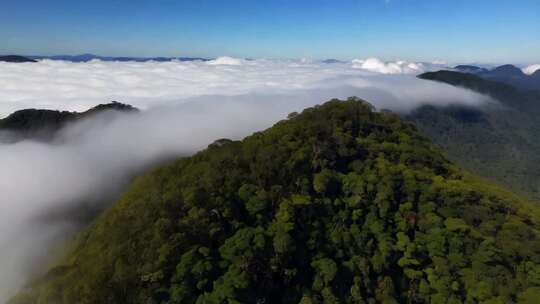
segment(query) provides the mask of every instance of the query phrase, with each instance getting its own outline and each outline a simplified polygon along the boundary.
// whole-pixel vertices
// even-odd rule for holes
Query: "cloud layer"
[[[388,62],[384,62],[377,58],[370,58],[366,59],[354,59],[352,62],[354,68],[362,69],[385,74],[402,74],[406,73],[409,74],[420,73],[425,71],[424,65],[421,63],[408,62],[404,61]]]
[[[238,139],[270,126],[290,113],[335,97],[342,98],[354,95],[367,99],[379,108],[408,111],[422,104],[444,105],[457,103],[475,106],[490,101],[487,97],[439,83],[417,79],[414,73],[426,69],[426,65],[398,62],[390,64],[370,59],[361,62],[326,64],[301,60],[246,60],[224,57],[208,62],[105,62],[73,63],[47,60],[30,64],[0,63],[0,117],[18,109],[30,107],[69,110],[84,110],[99,103],[116,100],[140,107],[144,111],[135,115],[118,115],[109,113],[75,124],[64,130],[58,140],[52,143],[23,142],[0,145],[0,263],[0,303],[18,288],[44,256],[50,256],[50,245],[75,229],[73,222],[61,220],[41,220],[44,214],[77,207],[84,203],[115,194],[126,184],[131,176],[161,161],[200,150],[216,139],[224,137]]]
[[[222,57],[208,62],[197,61],[193,62],[102,62],[97,60],[86,63],[44,60],[37,63],[19,64],[0,62],[0,118],[20,108],[32,107],[71,110],[83,110],[105,101],[116,100],[132,104],[143,108],[162,103],[169,103],[193,97],[205,95],[225,95],[230,96],[253,93],[276,92],[288,92],[292,90],[306,90],[318,88],[329,79],[344,77],[369,79],[374,74],[417,74],[437,67],[428,64],[399,61],[386,63],[376,58],[371,58],[363,60],[357,59],[350,63],[325,64],[300,60],[296,61],[278,60],[245,60],[228,57]]]
[[[531,75],[536,71],[540,69],[540,64],[535,64],[528,66],[522,69],[525,74]]]

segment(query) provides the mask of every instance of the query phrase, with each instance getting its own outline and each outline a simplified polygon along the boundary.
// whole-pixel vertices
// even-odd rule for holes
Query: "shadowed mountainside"
[[[423,133],[445,150],[452,161],[469,170],[498,182],[509,187],[519,193],[524,194],[535,200],[540,200],[540,135],[540,93],[534,92],[523,92],[509,85],[487,80],[475,75],[450,71],[439,71],[426,73],[418,76],[423,79],[442,82],[472,90],[492,97],[497,100],[498,104],[492,104],[477,108],[458,106],[452,106],[443,108],[431,106],[424,106],[412,112],[407,118],[416,124]]]
[[[525,74],[522,70],[515,66],[510,64],[499,66],[492,69],[487,69],[469,65],[459,65],[454,68],[459,72],[470,73],[474,74],[485,79],[499,82],[511,85],[521,90],[533,90],[540,91],[540,71],[537,71],[531,75]]]

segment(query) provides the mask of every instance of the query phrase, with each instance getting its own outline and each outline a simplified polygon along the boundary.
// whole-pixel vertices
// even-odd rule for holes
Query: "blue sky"
[[[349,59],[373,56],[388,60],[400,59],[429,61],[439,59],[455,62],[472,62],[495,63],[509,62],[526,64],[540,62],[540,0],[455,0],[451,1],[431,0],[227,0],[218,1],[200,0],[181,1],[159,0],[102,0],[84,1],[62,0],[18,0],[2,2],[0,13],[0,53],[33,54],[65,54],[94,53],[102,55],[151,56],[197,56],[212,57],[224,55],[243,57],[297,58],[304,57],[318,59],[330,58]]]

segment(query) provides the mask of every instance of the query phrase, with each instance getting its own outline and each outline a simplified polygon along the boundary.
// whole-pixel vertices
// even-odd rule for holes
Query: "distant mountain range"
[[[32,62],[36,62],[36,60],[28,58],[23,56],[13,55],[8,55],[6,56],[0,56],[0,62],[8,62],[17,63]]]
[[[500,82],[511,85],[522,90],[540,90],[540,69],[530,75],[525,74],[520,68],[510,64],[506,64],[490,69],[480,67],[471,65],[459,65],[453,68],[460,72],[473,74],[485,79]]]
[[[34,62],[45,59],[54,60],[60,60],[74,62],[87,62],[93,60],[126,62],[130,61],[141,62],[153,61],[162,62],[166,62],[175,60],[182,61],[208,61],[212,60],[211,58],[195,57],[140,57],[118,56],[103,56],[87,53],[89,54],[71,55],[59,55],[43,56],[39,55],[33,56],[20,56],[16,55],[0,56],[0,61],[13,62]],[[346,63],[348,62],[336,59],[325,59],[320,62],[328,64],[342,63]],[[249,57],[244,60],[254,60]]]
[[[102,56],[91,54],[81,54],[79,55],[65,55],[43,56],[28,56],[31,58],[36,60],[45,59],[58,60],[62,60],[74,62],[87,62],[92,60],[111,61],[123,61],[121,62],[129,61],[142,62],[153,61],[164,62],[176,60],[183,61],[207,61],[211,59],[196,57],[132,57],[122,56],[118,57],[112,56]]]

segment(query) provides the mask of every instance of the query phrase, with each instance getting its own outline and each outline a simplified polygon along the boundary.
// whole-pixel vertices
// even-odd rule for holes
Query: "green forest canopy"
[[[369,104],[354,97],[345,101],[333,100],[291,115],[271,128],[240,141],[220,140],[194,156],[181,159],[137,178],[123,196],[76,239],[66,257],[42,279],[34,282],[10,303],[349,303],[535,303],[540,297],[540,249],[539,232],[540,214],[538,208],[504,190],[466,174],[447,161],[438,149],[418,133],[415,127],[389,112],[375,112]]]
[[[525,196],[535,201],[540,201],[540,118],[540,92],[524,92],[505,84],[483,79],[474,75],[450,71],[427,72],[418,76],[421,79],[437,81],[464,88],[492,97],[496,102],[478,107],[454,105],[443,107],[426,105],[415,110],[404,118],[414,123],[423,134],[442,147],[451,161],[463,168],[508,187],[514,192]]]

